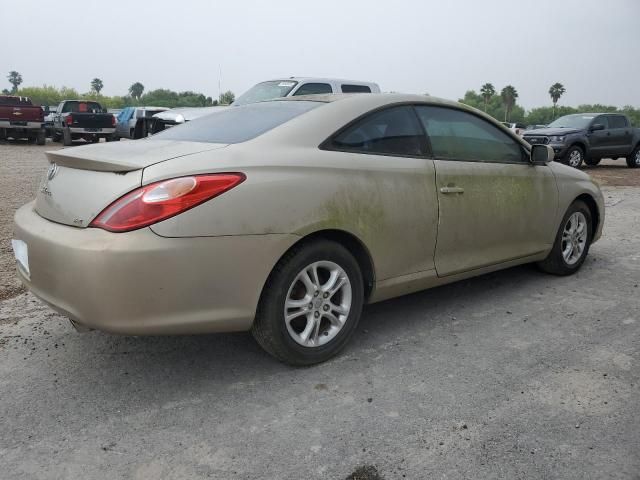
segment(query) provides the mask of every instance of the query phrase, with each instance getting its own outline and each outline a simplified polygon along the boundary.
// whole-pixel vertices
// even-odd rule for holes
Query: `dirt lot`
[[[337,359],[309,369],[288,368],[266,356],[247,334],[182,337],[119,337],[97,332],[77,334],[66,320],[16,288],[9,243],[13,210],[31,197],[46,166],[42,147],[0,144],[0,238],[2,242],[0,320],[0,479],[106,478],[345,479],[503,478],[508,479],[637,479],[640,471],[640,340],[640,188],[604,187],[607,215],[604,237],[593,248],[581,272],[571,277],[551,277],[524,266],[367,307],[353,342]],[[606,164],[588,171],[605,184],[639,185],[640,171]]]
[[[46,146],[29,145],[25,142],[7,143],[0,144],[0,190],[2,197],[0,204],[0,300],[14,296],[24,291],[14,275],[14,262],[10,242],[12,231],[12,218],[16,209],[33,198],[42,177],[47,167],[46,158],[44,152],[61,148],[60,143],[52,143],[48,141]],[[584,169],[604,186],[640,186],[640,169],[629,169],[623,160],[614,161],[606,160],[597,166]]]

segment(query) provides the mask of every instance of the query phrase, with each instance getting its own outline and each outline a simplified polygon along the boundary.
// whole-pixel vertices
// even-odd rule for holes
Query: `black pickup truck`
[[[560,117],[545,128],[525,132],[522,138],[531,144],[547,144],[554,149],[555,159],[578,169],[583,162],[589,165],[596,165],[604,158],[611,158],[615,160],[625,157],[627,165],[631,168],[640,168],[640,129],[632,127],[629,119],[625,115],[612,113],[581,113]]]
[[[107,142],[113,140],[116,122],[114,116],[106,111],[100,104],[94,101],[76,100],[65,100],[59,104],[54,115],[51,130],[51,136],[53,141],[58,141],[62,140],[65,146],[72,145],[72,141],[78,139],[84,139],[91,143],[99,142],[100,138],[105,138]]]

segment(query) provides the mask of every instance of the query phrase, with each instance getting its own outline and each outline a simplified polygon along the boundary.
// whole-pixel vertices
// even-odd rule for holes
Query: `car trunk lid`
[[[37,192],[35,210],[41,216],[58,223],[84,228],[106,207],[125,194],[141,186],[143,169],[152,164],[226,146],[221,144],[206,144],[193,142],[153,141],[140,140],[117,143],[109,143],[70,148],[47,153],[50,166]]]

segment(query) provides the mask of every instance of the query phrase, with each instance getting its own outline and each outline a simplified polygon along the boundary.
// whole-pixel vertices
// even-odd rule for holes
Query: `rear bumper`
[[[298,238],[292,235],[266,235],[186,238],[166,238],[156,235],[148,228],[126,233],[116,234],[93,228],[76,228],[53,223],[39,216],[30,203],[18,210],[15,216],[14,238],[24,241],[28,248],[29,276],[20,266],[17,273],[28,289],[55,309],[83,326],[119,334],[183,334],[238,331],[247,330],[251,327],[262,288],[271,270],[280,257]]]
[[[24,124],[20,124],[20,122],[11,122],[3,119],[0,123],[0,129],[18,130],[22,130],[26,129],[31,130],[39,130],[43,128],[43,122],[24,122]]]
[[[72,134],[93,135],[109,135],[115,133],[115,128],[98,128],[96,129],[78,128],[73,127],[69,129]]]

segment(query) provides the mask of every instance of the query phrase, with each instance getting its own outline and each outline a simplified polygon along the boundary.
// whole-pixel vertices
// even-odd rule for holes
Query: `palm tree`
[[[566,92],[565,87],[560,83],[555,83],[550,87],[549,91],[553,104],[553,117],[555,120],[555,113],[556,105],[561,96]]]
[[[491,83],[487,83],[483,85],[482,86],[480,90],[481,95],[484,100],[484,110],[486,113],[487,109],[487,104],[496,93],[495,88]]]
[[[7,77],[9,81],[13,86],[11,93],[16,93],[17,90],[19,85],[21,84],[23,80],[21,75],[16,71],[10,71]]]
[[[137,99],[139,100],[142,95],[144,91],[144,86],[143,84],[139,82],[135,82],[135,83],[131,85],[129,89],[129,93],[132,98]]]
[[[501,95],[503,103],[505,107],[505,121],[508,121],[512,110],[515,105],[518,94],[516,89],[512,85],[508,85],[501,90]]]
[[[102,80],[98,78],[94,78],[91,82],[91,87],[94,92],[99,95],[101,90],[103,89],[103,84]]]

